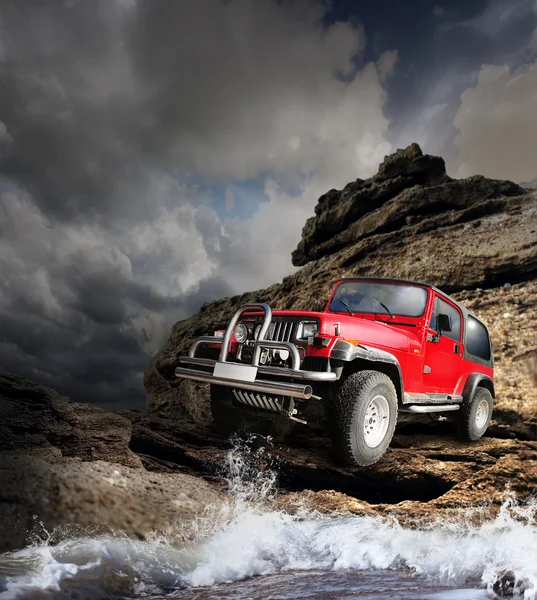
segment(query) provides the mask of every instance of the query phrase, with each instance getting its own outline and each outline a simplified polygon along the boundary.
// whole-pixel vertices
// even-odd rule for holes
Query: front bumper
[[[335,372],[326,372],[308,371],[300,369],[300,356],[296,345],[290,342],[264,340],[272,320],[272,312],[269,306],[263,303],[251,303],[244,305],[233,315],[223,337],[204,336],[195,340],[190,349],[189,356],[179,358],[180,365],[175,370],[175,375],[180,378],[272,395],[283,396],[301,399],[310,399],[313,394],[311,383],[318,382],[329,382],[338,379]],[[253,344],[253,354],[251,364],[239,364],[228,360],[228,352],[232,334],[243,313],[260,310],[264,312],[264,319],[257,339]],[[260,356],[263,349],[287,350],[291,358],[291,368],[275,367],[260,365]],[[221,345],[221,350],[218,360],[196,357],[196,352],[200,345]],[[258,375],[275,377],[278,381],[258,379]]]

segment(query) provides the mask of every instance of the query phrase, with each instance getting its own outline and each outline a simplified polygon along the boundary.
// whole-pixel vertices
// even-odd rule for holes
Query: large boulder
[[[308,219],[302,233],[302,239],[292,255],[293,264],[299,266],[336,252],[349,245],[378,234],[401,231],[407,225],[427,218],[429,230],[444,226],[446,213],[457,213],[459,218],[450,221],[466,221],[470,210],[473,217],[484,214],[503,211],[506,205],[502,199],[525,195],[525,190],[512,182],[493,180],[478,176],[462,180],[454,180],[447,176],[443,159],[423,154],[417,143],[406,148],[386,157],[377,174],[366,180],[358,180],[345,186],[341,191],[331,190],[320,198],[315,209],[315,216]]]
[[[221,502],[222,496],[214,487],[193,475],[177,472],[155,472],[154,464],[131,450],[132,445],[145,447],[137,435],[133,443],[133,427],[138,430],[142,416],[135,413],[116,414],[94,406],[76,404],[53,390],[13,376],[0,374],[0,552],[19,548],[42,534],[53,541],[66,536],[93,533],[121,533],[140,539],[165,529],[170,536],[174,532],[183,537],[188,528],[208,505]]]
[[[129,448],[132,428],[131,421],[123,416],[103,410],[97,406],[76,404],[66,397],[49,388],[12,375],[0,374],[0,451],[12,451],[46,458],[55,455],[67,457],[76,457],[84,461],[101,460],[136,468],[141,466],[140,460]]]

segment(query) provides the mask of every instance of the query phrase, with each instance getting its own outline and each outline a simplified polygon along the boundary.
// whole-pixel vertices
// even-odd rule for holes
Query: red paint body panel
[[[462,311],[457,304],[434,288],[426,287],[428,296],[425,312],[421,317],[391,316],[384,313],[360,313],[334,312],[329,309],[331,299],[341,282],[337,283],[324,312],[292,311],[287,310],[273,311],[273,316],[300,316],[318,319],[320,323],[319,336],[333,338],[327,347],[307,346],[306,356],[329,357],[335,343],[339,339],[388,352],[396,358],[401,368],[405,393],[420,393],[462,395],[468,376],[479,373],[493,379],[494,369],[464,357],[464,335],[465,319]],[[437,333],[429,328],[435,300],[437,296],[457,310],[461,318],[461,333],[459,341],[453,340],[445,334],[438,337],[436,341],[427,340],[430,336]],[[356,281],[368,281],[368,278],[356,278]],[[407,282],[399,282],[405,285],[421,285]],[[335,335],[339,329],[339,338]]]

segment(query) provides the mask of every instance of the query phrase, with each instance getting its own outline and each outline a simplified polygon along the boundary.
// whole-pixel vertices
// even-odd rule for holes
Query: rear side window
[[[438,314],[447,314],[450,318],[452,331],[448,332],[444,332],[443,335],[459,343],[461,335],[461,316],[458,310],[452,305],[436,296],[432,315],[430,327],[433,331],[437,331],[437,318]]]
[[[489,361],[491,357],[491,351],[489,335],[486,327],[479,321],[470,315],[469,315],[467,320],[466,343],[466,349],[467,353],[484,360]]]

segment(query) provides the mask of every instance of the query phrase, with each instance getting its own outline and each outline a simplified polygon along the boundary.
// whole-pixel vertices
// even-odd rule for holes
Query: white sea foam
[[[205,586],[291,570],[336,571],[350,569],[408,569],[429,580],[448,585],[478,584],[491,590],[494,582],[509,570],[516,580],[518,598],[537,600],[537,528],[535,524],[536,506],[517,507],[507,502],[495,519],[479,525],[440,522],[426,530],[407,529],[394,522],[368,517],[321,517],[311,514],[304,516],[291,515],[251,501],[261,497],[266,500],[273,491],[274,474],[259,474],[245,464],[242,455],[236,452],[230,455],[231,488],[235,493],[237,501],[232,510],[213,523],[212,533],[193,544],[176,549],[162,540],[142,542],[110,537],[66,541],[55,546],[43,545],[0,557],[0,580],[4,571],[4,587],[0,594],[2,600],[18,598],[75,598],[104,598],[130,597],[164,593],[190,586]]]

